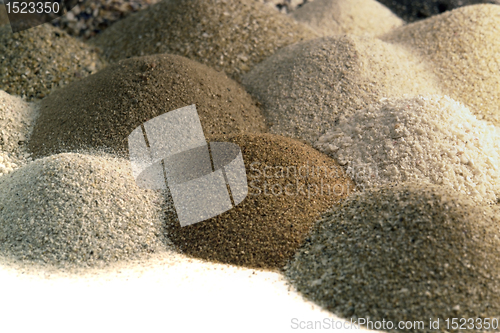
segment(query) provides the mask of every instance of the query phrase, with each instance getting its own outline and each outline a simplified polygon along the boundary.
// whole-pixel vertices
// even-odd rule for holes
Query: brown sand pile
[[[404,24],[404,21],[399,18],[383,5],[374,0],[317,0],[307,3],[292,13],[292,16],[298,21],[308,25],[322,36],[328,36],[345,33],[359,35],[368,35],[377,36],[388,32],[395,28]]]
[[[232,264],[261,268],[281,268],[301,244],[320,213],[354,190],[354,183],[344,175],[342,170],[334,160],[306,145],[294,140],[268,134],[257,135],[243,134],[223,140],[235,143],[241,147],[249,184],[248,195],[238,206],[212,219],[180,228],[179,221],[171,217],[168,226],[168,237],[185,253],[199,258]]]
[[[245,76],[242,82],[249,92],[257,97],[263,103],[264,113],[271,126],[271,132],[305,140],[311,143],[315,142],[333,123],[340,111],[362,109],[384,97],[438,93],[437,84],[433,75],[421,59],[398,45],[392,45],[373,38],[348,35],[327,37],[304,42],[286,47],[257,66]]]
[[[96,48],[88,45],[68,35],[63,31],[48,24],[44,24],[18,33],[12,33],[10,26],[0,27],[0,88],[10,94],[22,96],[30,100],[45,97],[54,89],[65,85],[97,71],[104,66]]]
[[[466,104],[477,117],[500,125],[500,57],[500,6],[494,5],[474,5],[460,8],[429,19],[402,27],[382,37],[386,41],[403,45],[420,54],[434,65],[434,71],[439,79],[443,92],[456,100]]]
[[[41,102],[40,116],[34,128],[29,147],[35,156],[44,156],[60,152],[91,148],[109,148],[120,153],[125,153],[128,149],[127,138],[132,131],[146,121],[164,113],[192,104],[196,105],[205,135],[209,139],[216,135],[245,132],[261,132],[266,130],[263,117],[255,102],[244,90],[241,86],[223,74],[191,60],[176,55],[155,55],[124,60],[82,80],[69,85],[55,92]]]
[[[476,206],[465,196],[436,185],[414,185],[409,183],[393,187],[385,186],[352,196],[326,214],[316,225],[306,244],[286,267],[286,275],[302,293],[331,311],[345,317],[368,318],[372,321],[393,321],[396,325],[400,321],[425,321],[426,329],[406,331],[435,332],[429,328],[429,318],[440,319],[440,331],[445,331],[444,319],[452,318],[497,318],[500,311],[500,239],[500,224],[498,208],[490,206]]]
[[[116,23],[96,38],[94,43],[103,49],[106,56],[112,61],[134,56],[162,53],[178,54],[203,63],[237,78],[280,48],[299,41],[318,36],[309,28],[298,23],[292,19],[254,0],[165,0]]]
[[[0,251],[3,255],[17,259],[66,266],[70,265],[85,266],[101,265],[108,262],[133,258],[139,255],[156,251],[164,245],[159,194],[138,188],[131,174],[129,161],[104,156],[100,157],[75,154],[70,153],[51,156],[34,162],[0,178]]]

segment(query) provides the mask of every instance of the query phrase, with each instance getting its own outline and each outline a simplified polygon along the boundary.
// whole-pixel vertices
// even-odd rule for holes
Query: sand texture
[[[41,102],[40,116],[34,128],[29,147],[35,156],[46,156],[58,152],[97,149],[102,149],[124,154],[128,153],[127,136],[137,127],[146,121],[169,111],[195,104],[200,117],[205,136],[209,139],[217,135],[245,132],[262,132],[267,130],[260,110],[255,101],[236,82],[208,67],[180,56],[170,55],[155,55],[128,59],[112,65],[96,74],[74,83],[55,92]]]
[[[0,177],[0,250],[2,254],[20,260],[59,266],[86,266],[103,265],[108,262],[131,259],[138,256],[158,251],[164,243],[160,204],[160,198],[156,193],[138,188],[132,176],[128,162],[105,156],[97,157],[75,154],[60,154],[38,160],[5,176]]]
[[[313,143],[322,135],[327,127],[336,119],[339,112],[364,108],[382,98],[406,94],[413,95],[438,92],[436,79],[425,62],[402,47],[383,42],[375,38],[347,35],[326,37],[300,43],[284,48],[260,64],[245,76],[242,82],[249,92],[258,98],[261,102],[272,133],[300,139]]]
[[[497,167],[500,163],[500,130],[496,127],[476,118],[467,108],[447,97],[429,96],[406,99],[390,99],[371,105],[366,109],[343,113],[330,131],[318,140],[316,147],[334,157],[363,188],[389,183],[399,183],[409,181],[448,185],[479,203],[495,203],[500,192],[500,174]]]
[[[403,25],[404,21],[399,18],[383,5],[374,0],[316,0],[312,2],[308,2],[293,12],[292,17],[298,21],[308,25],[322,36],[329,36],[339,34],[370,35],[375,36],[386,33],[397,27]]]
[[[406,184],[395,186],[384,186],[349,197],[340,207],[332,209],[317,224],[311,236],[287,268],[287,277],[307,298],[315,300],[331,311],[346,317],[369,318],[374,321],[389,320],[394,322],[423,320],[427,321],[427,328],[407,331],[429,332],[446,331],[443,324],[440,330],[429,330],[428,318],[485,318],[498,316],[500,309],[500,267],[499,238],[500,226],[497,207],[476,206],[465,196],[449,192],[447,188],[433,185],[419,185]],[[463,330],[469,332],[478,330]]]
[[[71,37],[60,29],[45,24],[13,34],[9,25],[0,28],[0,88],[8,93],[25,97],[30,100],[43,98],[56,88],[63,86],[97,71],[106,65],[101,58],[97,49]]]
[[[256,135],[244,134],[223,140],[238,144],[241,148],[246,169],[249,186],[247,198],[235,208],[209,220],[181,228],[177,220],[171,219],[168,228],[169,238],[185,253],[200,258],[233,264],[259,268],[281,268],[301,244],[316,218],[325,210],[352,192],[356,187],[334,160],[306,145],[297,141],[279,136],[267,134]]]
[[[432,65],[434,73],[439,79],[440,87],[444,93],[468,106],[479,118],[500,124],[500,60],[498,56],[500,52],[500,6],[484,4],[464,7],[418,22],[397,29],[384,36],[383,40],[392,43],[397,43],[412,49],[412,52],[420,54]]]
[[[284,46],[303,40],[313,38],[317,36],[311,29],[276,11],[254,0],[190,0],[186,1],[176,0],[167,0],[159,3],[116,23],[96,38],[94,43],[102,48],[106,57],[112,61],[134,56],[162,53],[169,53],[181,55],[208,65],[237,79],[255,65]]]

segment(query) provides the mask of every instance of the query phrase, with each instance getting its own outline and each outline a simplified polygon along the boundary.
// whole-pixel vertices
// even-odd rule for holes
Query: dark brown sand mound
[[[316,37],[315,33],[307,27],[265,5],[252,0],[166,0],[121,20],[96,37],[95,44],[103,48],[106,57],[111,61],[135,56],[162,53],[178,54],[203,63],[237,78],[280,48],[299,41]]]
[[[185,253],[199,258],[233,264],[261,268],[273,268],[282,267],[302,243],[305,236],[320,213],[351,192],[354,188],[354,183],[344,175],[342,170],[334,160],[306,145],[295,140],[268,134],[257,135],[243,134],[223,140],[235,143],[241,147],[249,184],[248,195],[238,206],[212,219],[181,228],[178,221],[173,218],[168,224],[169,233],[168,237]]]
[[[10,94],[25,97],[29,100],[42,98],[48,95],[52,90],[89,75],[104,67],[104,63],[100,58],[98,49],[70,36],[65,32],[48,24],[44,24],[18,33],[13,33],[8,25],[0,27],[0,88]]]
[[[490,206],[475,206],[470,199],[447,188],[434,185],[416,185],[407,183],[393,187],[385,186],[351,196],[340,205],[336,206],[317,223],[311,236],[286,268],[286,275],[302,293],[331,311],[345,317],[368,318],[373,321],[425,321],[425,329],[406,330],[414,332],[437,332],[429,329],[429,318],[440,319],[440,331],[446,331],[444,319],[453,318],[497,318],[500,311],[500,242],[500,224],[498,207]]]
[[[134,129],[150,119],[169,111],[193,104],[196,105],[205,135],[209,139],[217,135],[245,132],[261,132],[266,130],[264,119],[254,100],[235,82],[225,75],[198,63],[182,57],[173,55],[154,55],[125,60],[110,66],[102,71],[54,92],[41,103],[40,116],[34,128],[29,147],[35,156],[44,156],[60,152],[91,148],[110,148],[119,153],[127,153],[127,137]]]
[[[426,20],[398,28],[381,38],[388,42],[402,45],[410,49],[412,53],[421,55],[425,60],[433,65],[433,71],[438,78],[443,93],[465,104],[480,119],[490,121],[497,125],[500,124],[500,55],[500,6],[483,4],[463,7]]]

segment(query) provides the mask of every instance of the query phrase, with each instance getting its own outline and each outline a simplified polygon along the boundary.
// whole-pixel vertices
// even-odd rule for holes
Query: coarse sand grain
[[[69,153],[52,156],[37,160],[7,175],[0,177],[0,255],[17,260],[61,267],[82,266],[102,266],[109,262],[130,259],[160,250],[169,244],[164,237],[161,196],[153,191],[138,188],[131,173],[129,162],[105,155],[94,156]]]
[[[495,126],[476,118],[467,107],[447,97],[435,96],[420,96],[412,98],[393,98],[371,105],[365,109],[342,113],[338,120],[324,136],[320,137],[315,146],[321,151],[330,155],[345,168],[358,185],[365,187],[377,186],[386,183],[399,183],[409,181],[449,185],[455,190],[467,195],[473,200],[479,203],[495,203],[500,192],[500,130]]]
[[[374,0],[317,0],[307,3],[300,7],[291,14],[293,18],[300,22],[308,25],[322,36],[328,36],[340,34],[348,34],[377,36],[388,32],[395,28],[404,24],[404,21],[398,17],[382,4]]]
[[[255,65],[284,46],[303,40],[317,37],[316,33],[306,26],[254,0],[166,0],[119,21],[94,39],[94,43],[102,48],[106,57],[111,61],[136,56],[160,53],[169,53],[181,55],[200,62],[226,73],[236,79]]]
[[[433,94],[438,93],[436,79],[426,63],[417,56],[407,51],[402,47],[383,42],[374,38],[350,35],[325,37],[288,46],[258,65],[244,77],[242,82],[249,92],[260,100],[272,133],[305,140],[311,144],[315,142],[333,122],[340,111],[362,109],[384,97],[394,97],[404,95]]]
[[[496,5],[483,4],[464,7],[418,22],[397,29],[380,38],[386,41],[403,45],[418,53],[431,63],[435,74],[439,79],[440,86],[445,94],[466,105],[480,118],[500,126],[500,57],[500,6]]]
[[[223,139],[240,145],[247,172],[248,194],[244,201],[231,210],[211,219],[181,228],[175,216],[168,218],[168,238],[185,253],[203,259],[256,268],[280,268],[294,254],[320,213],[352,192],[355,186],[334,160],[306,145],[295,140],[268,134],[254,135],[249,133]]]
[[[12,96],[0,89],[0,177],[27,163],[31,160],[30,155],[28,152],[27,142],[32,131],[34,122],[38,114],[38,105],[34,103],[29,103],[16,96]]]
[[[262,132],[267,130],[262,113],[255,100],[237,83],[226,76],[204,65],[180,56],[163,54],[126,59],[82,80],[73,83],[53,93],[42,101],[40,114],[28,146],[35,156],[43,156],[66,151],[85,151],[89,148],[102,149],[111,149],[115,152],[127,155],[128,148],[127,139],[131,132],[146,121],[160,115],[192,104],[196,105],[205,136],[209,139],[217,135],[245,132]]]
[[[106,63],[101,59],[98,48],[86,44],[70,36],[65,32],[48,24],[45,24],[16,33],[12,33],[10,26],[0,27],[0,88],[10,94],[21,96],[29,100],[40,99],[46,96],[53,90],[97,71],[104,67]]]
[[[368,318],[372,321],[425,321],[425,329],[405,330],[413,332],[437,332],[429,328],[429,318],[440,319],[439,332],[448,331],[444,322],[447,318],[497,318],[500,311],[500,239],[500,226],[498,206],[476,206],[468,197],[450,190],[445,186],[406,183],[395,186],[383,186],[351,196],[327,213],[318,221],[306,242],[286,268],[286,275],[293,285],[309,299],[313,300],[330,311],[345,318]]]

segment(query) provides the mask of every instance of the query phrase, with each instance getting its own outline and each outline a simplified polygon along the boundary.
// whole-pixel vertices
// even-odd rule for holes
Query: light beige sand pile
[[[339,112],[364,108],[384,97],[396,97],[405,94],[414,95],[438,92],[436,78],[425,63],[419,57],[400,46],[386,43],[375,38],[347,35],[318,38],[286,47],[257,66],[245,76],[242,82],[249,92],[257,97],[263,105],[264,114],[269,122],[271,133],[302,139],[312,143],[329,129]]]
[[[95,156],[74,154],[70,153],[50,156],[36,161],[0,178],[0,255],[18,260],[47,264],[60,267],[85,266],[100,266],[110,262],[136,258],[163,249],[168,242],[164,239],[160,205],[162,200],[155,192],[138,188],[131,173],[129,161],[107,156]]]
[[[388,99],[364,109],[341,113],[337,123],[331,125],[331,130],[319,139],[315,147],[331,155],[348,170],[348,174],[362,187],[370,187],[390,183],[396,184],[409,181],[448,185],[455,190],[468,196],[477,203],[492,203],[497,201],[500,189],[500,129],[482,120],[477,120],[470,110],[459,103],[447,97],[435,96],[420,97],[413,98],[402,98]]]
[[[386,33],[404,24],[403,20],[399,18],[386,7],[380,3],[374,0],[317,0],[307,3],[290,14],[298,21],[308,25],[322,36],[329,36],[339,34],[370,35],[375,36]]]
[[[20,97],[12,96],[0,89],[0,177],[12,171],[21,165],[28,162],[30,155],[27,148],[27,142],[38,114],[38,105],[23,101]]]
[[[427,61],[433,65],[433,69],[439,80],[444,93],[470,107],[471,111],[479,117],[499,125],[500,119],[500,6],[496,5],[482,4],[459,8],[428,19],[399,28],[382,37],[387,42],[403,45],[409,48],[410,52],[422,55]]]
[[[311,29],[265,5],[253,0],[165,0],[118,22],[96,37],[94,42],[103,49],[106,57],[112,61],[135,56],[163,53],[170,53],[184,56],[220,70],[237,79],[255,65],[284,46],[303,40],[318,37]]]

